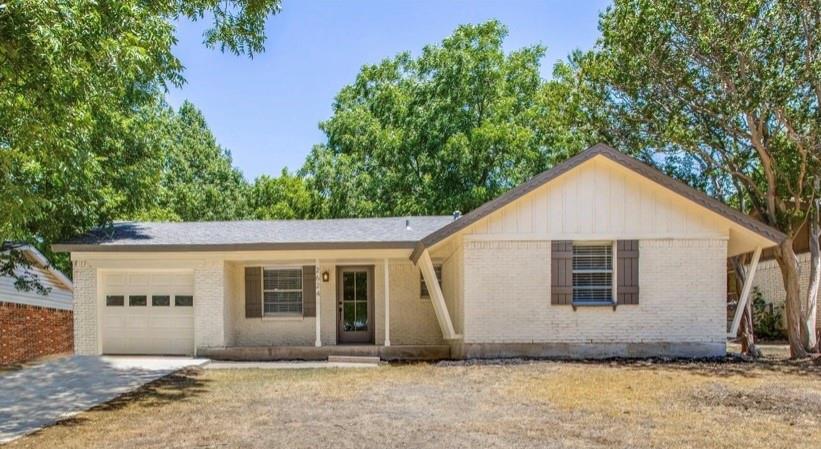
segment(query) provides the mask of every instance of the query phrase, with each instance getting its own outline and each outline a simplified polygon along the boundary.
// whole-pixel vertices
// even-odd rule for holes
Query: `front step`
[[[364,356],[342,355],[329,355],[327,361],[330,363],[350,363],[373,364],[379,364],[380,360],[379,356]]]

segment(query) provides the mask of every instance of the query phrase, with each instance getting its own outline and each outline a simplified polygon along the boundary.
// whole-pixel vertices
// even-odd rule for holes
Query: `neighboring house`
[[[28,245],[14,245],[14,250],[22,253],[30,264],[29,268],[17,267],[18,274],[35,274],[41,285],[49,290],[47,295],[42,295],[35,290],[29,291],[18,290],[15,286],[15,278],[7,276],[0,276],[0,366],[14,365],[48,355],[72,352],[73,347],[72,282],[62,273],[51,266],[49,262],[39,251]],[[3,246],[7,250],[11,247],[7,244]]]
[[[786,296],[781,271],[772,250],[763,251],[756,275],[753,280],[753,288],[757,288],[761,293],[764,301],[782,312],[782,328],[786,330],[786,314],[784,310]],[[794,250],[798,256],[800,269],[800,294],[802,298],[806,297],[809,286],[810,268],[809,235],[808,228],[806,224],[798,231],[794,244]],[[821,330],[821,312],[819,312],[819,318],[816,322],[817,329]],[[730,291],[734,291],[731,286]]]
[[[447,216],[357,219],[172,223],[122,223],[55,246],[55,250],[72,252],[75,288],[75,349],[78,354],[194,354],[219,358],[322,358],[332,354],[371,354],[388,359],[502,357],[723,356],[726,337],[726,257],[772,246],[784,238],[781,233],[605,145],[596,145],[459,218]]]

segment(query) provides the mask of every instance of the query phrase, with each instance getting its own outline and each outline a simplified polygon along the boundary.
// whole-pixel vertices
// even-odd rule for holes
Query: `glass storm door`
[[[340,267],[338,275],[338,340],[339,344],[354,343],[372,343],[374,332],[373,301],[373,267]]]

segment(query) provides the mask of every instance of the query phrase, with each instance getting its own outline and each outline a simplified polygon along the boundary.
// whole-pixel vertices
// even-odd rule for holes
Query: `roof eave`
[[[341,242],[268,242],[225,244],[108,244],[85,244],[73,243],[53,244],[52,249],[56,252],[221,252],[225,251],[306,250],[358,249],[362,250],[373,249],[414,249],[419,242],[415,241],[363,241]]]

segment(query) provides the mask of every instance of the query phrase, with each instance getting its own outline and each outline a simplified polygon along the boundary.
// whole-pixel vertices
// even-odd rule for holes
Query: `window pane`
[[[129,296],[129,306],[146,306],[147,304],[147,296],[143,295],[131,295],[133,296]]]
[[[279,269],[277,270],[264,270],[263,290],[297,290],[302,288],[302,269]]]
[[[264,294],[264,313],[268,314],[287,313],[302,313],[302,291],[266,291]]]
[[[583,245],[573,246],[573,270],[612,270],[612,245],[599,245],[593,246]]]
[[[612,289],[613,276],[612,269],[612,245],[573,245],[573,302],[613,302]]]
[[[351,272],[344,272],[343,275],[343,301],[351,301],[355,300],[355,273]]]
[[[178,307],[192,307],[193,305],[193,296],[187,295],[176,295],[175,298],[175,306]]]
[[[367,300],[367,272],[355,272],[355,294],[356,300]]]
[[[420,296],[423,298],[431,298],[426,284],[424,280],[424,275],[423,277],[420,272],[421,287],[420,288]],[[434,271],[438,282],[441,289],[442,283],[442,265],[437,263],[434,267]]]
[[[359,331],[368,331],[368,305],[367,301],[358,301],[355,303],[356,309],[356,317],[354,325],[354,330]]]
[[[345,331],[352,331],[356,330],[356,311],[355,306],[357,305],[353,302],[343,302],[343,327]]]
[[[124,296],[122,295],[109,295],[107,296],[106,297],[106,305],[109,306],[124,306]]]
[[[152,298],[152,306],[170,306],[170,296],[166,295],[153,295]]]

